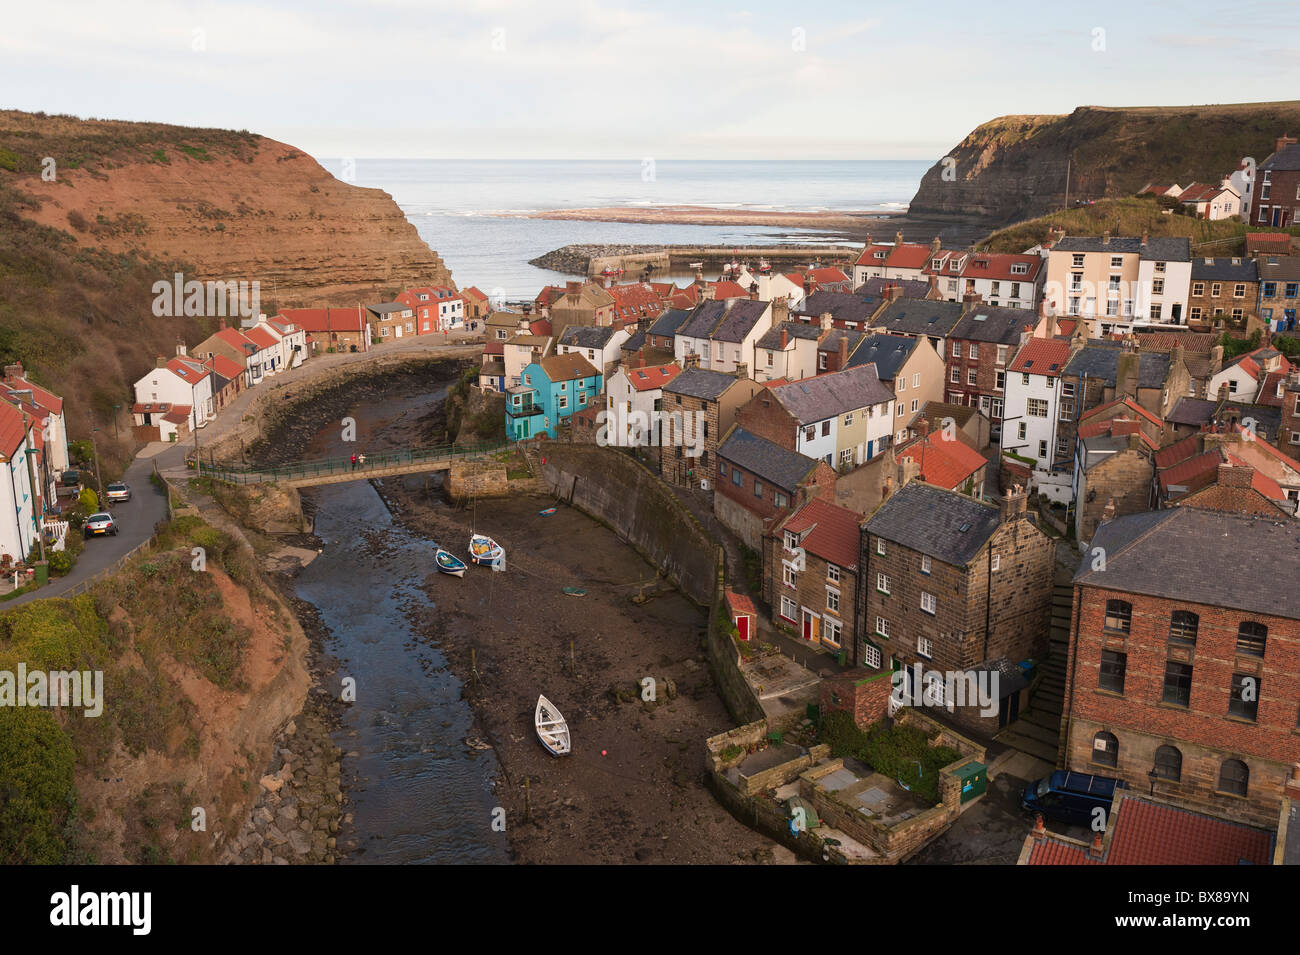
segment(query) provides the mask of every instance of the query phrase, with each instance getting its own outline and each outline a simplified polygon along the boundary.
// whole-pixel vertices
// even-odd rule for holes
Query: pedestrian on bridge
[[[365,467],[366,456],[362,453],[358,455],[358,461],[361,467]]]
[[[356,470],[358,463],[358,455],[355,453],[353,453],[350,459],[352,468]]]

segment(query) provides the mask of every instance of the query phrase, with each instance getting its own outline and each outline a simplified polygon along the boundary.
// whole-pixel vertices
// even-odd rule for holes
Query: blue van
[[[1022,808],[1034,813],[1041,813],[1044,817],[1078,825],[1088,826],[1094,818],[1093,808],[1100,807],[1109,814],[1116,790],[1129,788],[1126,782],[1108,777],[1065,771],[1056,771],[1049,776],[1031,784],[1025,789],[1022,799]]]

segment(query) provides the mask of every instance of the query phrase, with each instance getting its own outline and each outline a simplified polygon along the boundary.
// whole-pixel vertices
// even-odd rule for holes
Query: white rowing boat
[[[544,695],[539,695],[535,712],[535,724],[538,738],[554,757],[570,754],[571,740],[567,723],[558,710]]]

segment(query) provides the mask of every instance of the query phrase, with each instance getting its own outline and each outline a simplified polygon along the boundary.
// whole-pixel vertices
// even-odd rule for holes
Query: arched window
[[[1180,645],[1195,646],[1199,625],[1199,618],[1197,614],[1189,611],[1174,611],[1171,618],[1169,642]]]
[[[1154,769],[1157,777],[1168,780],[1179,781],[1181,774],[1181,763],[1182,759],[1181,752],[1175,747],[1167,745],[1159,746],[1155,753]]]
[[[1107,601],[1106,607],[1105,624],[1105,629],[1122,632],[1126,634],[1130,633],[1132,605],[1125,601],[1112,599]]]
[[[1238,652],[1254,656],[1263,657],[1265,653],[1267,626],[1254,621],[1243,621],[1239,626],[1236,648]]]
[[[1116,768],[1118,759],[1118,742],[1116,736],[1106,731],[1102,731],[1095,734],[1092,759],[1094,763]]]
[[[1247,795],[1249,776],[1249,770],[1245,763],[1236,759],[1227,759],[1222,764],[1219,778],[1218,789],[1222,792],[1243,796]]]

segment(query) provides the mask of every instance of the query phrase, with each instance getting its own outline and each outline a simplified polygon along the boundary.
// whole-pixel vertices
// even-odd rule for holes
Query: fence
[[[112,564],[95,574],[65,591],[49,596],[73,597],[86,592],[97,582],[120,571],[128,562],[141,553],[152,550],[158,529],[155,527],[155,535],[138,544]]]
[[[351,456],[325,459],[280,467],[252,469],[204,468],[200,465],[197,473],[230,483],[245,484],[307,479],[354,472],[361,476],[370,471],[435,461],[440,466],[453,461],[508,449],[510,445],[503,442],[490,444],[463,444],[366,453],[364,465],[353,465]]]

